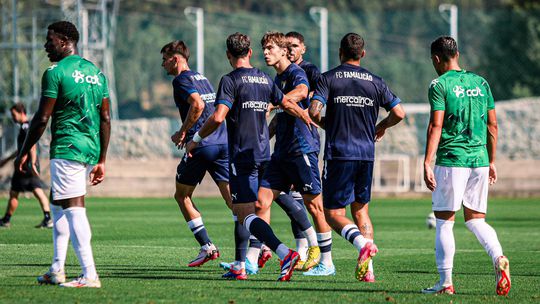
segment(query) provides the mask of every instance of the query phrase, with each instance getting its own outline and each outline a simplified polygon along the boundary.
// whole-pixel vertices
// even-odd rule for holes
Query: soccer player
[[[4,217],[0,221],[0,228],[9,228],[11,225],[11,219],[18,206],[18,198],[20,192],[31,191],[38,201],[45,217],[35,228],[52,228],[52,222],[50,214],[49,200],[43,190],[44,184],[39,177],[39,161],[37,153],[37,144],[30,149],[30,154],[28,160],[24,166],[24,172],[14,171],[11,181],[11,186],[8,203]],[[29,125],[25,107],[23,103],[17,103],[10,108],[11,115],[14,122],[20,125],[17,141],[17,152],[20,151],[26,136]],[[14,154],[2,161],[0,167],[4,164],[16,157],[17,153],[16,151]]]
[[[312,98],[317,83],[320,76],[320,72],[316,65],[303,59],[303,56],[306,51],[305,40],[303,34],[293,31],[287,33],[286,36],[289,43],[289,51],[288,56],[290,61],[300,66],[306,73],[309,83],[309,98]],[[331,229],[325,221],[326,227],[322,230],[328,232],[318,232],[317,235],[319,245],[321,252],[321,258],[320,263],[314,268],[302,274],[306,275],[322,275],[335,274],[335,268],[333,264],[331,254],[332,238]],[[306,238],[300,238],[299,228],[292,221],[291,225],[298,249],[304,246],[308,247]],[[291,194],[297,199],[300,194],[294,190]]]
[[[430,294],[439,293],[454,294],[452,272],[455,249],[453,230],[456,212],[463,206],[466,227],[475,235],[492,259],[496,274],[496,294],[507,295],[511,286],[508,258],[504,256],[496,232],[485,220],[487,208],[488,186],[498,181],[495,160],[498,130],[494,101],[489,85],[485,79],[471,72],[463,70],[459,65],[459,53],[456,41],[450,37],[440,37],[431,43],[431,57],[434,68],[439,76],[431,82],[428,96],[431,108],[430,120],[428,128],[424,166],[424,179],[427,186],[432,192],[432,209],[435,213],[436,221],[435,256],[440,279],[433,287],[425,289],[421,292]],[[437,156],[434,171],[430,168],[435,152]]]
[[[370,266],[371,259],[377,252],[377,248],[373,241],[371,223],[368,212],[368,204],[371,198],[371,190],[375,142],[382,138],[386,130],[401,121],[406,116],[400,104],[400,99],[396,97],[381,78],[360,66],[361,59],[365,56],[364,40],[359,34],[349,33],[342,38],[339,51],[341,65],[321,75],[310,106],[310,114],[315,121],[325,128],[326,139],[324,156],[325,162],[323,173],[323,196],[326,218],[331,227],[356,247],[359,253],[355,275],[359,281],[372,282],[376,279]],[[389,112],[388,116],[376,124],[380,106]],[[350,204],[353,221],[347,218],[345,208]],[[321,119],[321,109],[326,104],[326,116]]]
[[[252,51],[250,47],[250,38],[246,35],[239,33],[234,33],[227,38],[227,57],[234,70],[221,78],[216,98],[216,109],[214,113],[194,136],[187,146],[186,153],[191,154],[192,150],[205,138],[213,132],[227,119],[227,125],[229,149],[230,184],[233,207],[233,211],[241,225],[245,226],[249,232],[259,240],[265,243],[276,253],[282,261],[279,281],[286,281],[290,280],[295,266],[299,259],[298,253],[290,249],[279,241],[268,224],[262,219],[255,215],[255,204],[261,176],[270,157],[268,130],[266,115],[268,104],[279,105],[287,111],[302,119],[305,124],[313,124],[310,118],[301,108],[284,96],[268,75],[253,67],[250,62]],[[227,278],[243,280],[247,278],[245,270],[245,258],[249,233],[241,238],[236,238],[236,247],[240,249],[237,253],[234,264],[228,273],[223,276]]]
[[[100,288],[101,283],[96,272],[91,245],[91,229],[86,215],[85,200],[87,175],[92,185],[96,185],[104,181],[106,156],[110,135],[109,98],[107,80],[101,71],[91,62],[78,56],[76,51],[80,33],[72,23],[65,21],[59,21],[49,25],[44,47],[51,62],[57,62],[44,72],[42,80],[42,95],[37,112],[31,122],[26,139],[16,159],[16,168],[22,169],[30,150],[42,135],[47,125],[48,120],[52,116],[51,130],[52,138],[50,145],[50,159],[53,225],[54,258],[49,271],[37,279],[39,283],[52,284],[59,284],[64,287],[85,287]],[[64,266],[70,237],[83,272],[78,279],[65,283]]]
[[[219,258],[219,252],[216,246],[211,242],[201,216],[192,199],[192,195],[196,187],[202,180],[207,170],[219,188],[220,192],[228,207],[232,209],[228,181],[228,160],[227,137],[225,125],[222,125],[210,136],[200,143],[198,148],[192,151],[193,156],[189,158],[186,153],[177,168],[175,198],[185,219],[201,248],[197,257],[188,264],[189,267],[201,266],[208,261]],[[161,50],[163,67],[168,74],[174,76],[173,82],[174,100],[183,123],[179,131],[172,135],[171,139],[178,147],[182,148],[191,140],[193,136],[214,111],[215,92],[207,78],[200,74],[190,70],[188,63],[190,53],[188,48],[183,41],[172,41],[164,46]]]

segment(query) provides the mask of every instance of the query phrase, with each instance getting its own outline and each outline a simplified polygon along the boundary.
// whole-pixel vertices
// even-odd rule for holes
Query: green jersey
[[[432,111],[445,111],[442,132],[437,153],[436,164],[441,166],[456,167],[467,167],[472,168],[489,166],[489,159],[486,146],[487,142],[487,123],[488,111],[494,108],[494,100],[489,86],[486,80],[476,74],[463,70],[459,71],[451,70],[431,82],[428,95]]]
[[[103,98],[109,98],[106,78],[94,64],[75,54],[64,58],[44,72],[42,79],[42,96],[56,99],[52,117],[51,128],[52,138],[50,146],[50,159],[56,158],[71,160],[93,165],[98,163],[100,152],[100,111]]]

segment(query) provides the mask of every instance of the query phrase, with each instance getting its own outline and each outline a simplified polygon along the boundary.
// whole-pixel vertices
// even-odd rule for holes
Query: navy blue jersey
[[[212,86],[205,76],[190,70],[185,70],[173,79],[173,91],[175,104],[179,110],[182,122],[184,122],[187,116],[190,106],[187,100],[190,95],[194,93],[198,93],[205,104],[205,107],[201,115],[186,135],[187,137],[186,142],[190,141],[195,133],[199,130],[207,119],[213,114],[215,109],[214,105],[215,97],[216,95]],[[199,146],[203,146],[221,144],[227,144],[226,126],[220,126],[216,131],[202,141]]]
[[[276,142],[274,148],[274,156],[281,159],[296,155],[305,154],[313,152],[318,152],[320,149],[319,135],[315,127],[308,127],[302,120],[287,113],[282,110],[278,109],[276,116],[277,121],[276,128]],[[309,91],[309,84],[306,74],[303,69],[294,63],[289,65],[285,71],[275,76],[275,82],[285,94],[293,90],[299,85],[303,84],[307,86]],[[307,109],[309,106],[308,98],[297,103],[303,109]]]
[[[361,67],[349,64],[343,64],[322,74],[312,99],[318,100],[327,106],[326,111],[325,126],[326,138],[324,159],[329,160],[333,159],[346,160],[359,160],[374,161],[374,153],[375,127],[380,106],[389,111],[395,106],[400,103],[400,99],[394,95],[381,78]]]
[[[317,66],[312,63],[305,60],[303,60],[299,65],[306,73],[309,84],[310,91],[314,91],[316,87],[318,81],[321,74]]]
[[[216,99],[216,105],[221,104],[225,105],[230,108],[227,118],[227,127],[229,142],[229,159],[230,163],[259,163],[270,159],[269,133],[266,118],[266,114],[269,102],[275,105],[280,105],[283,99],[283,94],[267,74],[256,68],[239,68],[222,77],[219,86]]]

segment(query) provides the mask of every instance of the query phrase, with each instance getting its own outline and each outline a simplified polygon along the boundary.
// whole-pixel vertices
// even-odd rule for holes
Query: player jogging
[[[186,153],[177,168],[175,198],[185,219],[201,248],[197,257],[188,264],[189,267],[201,266],[208,261],[219,258],[219,252],[217,248],[211,241],[203,222],[201,214],[196,207],[192,199],[192,195],[196,187],[202,180],[207,170],[217,185],[224,200],[229,208],[231,208],[231,201],[228,183],[228,160],[227,137],[225,125],[222,125],[210,136],[200,143],[198,148],[192,151],[193,156],[189,158]],[[200,74],[190,70],[188,63],[190,53],[188,48],[183,41],[172,41],[161,48],[162,60],[162,65],[168,74],[175,77],[172,82],[173,88],[174,100],[182,120],[182,128],[170,137],[178,147],[183,148],[185,144],[191,140],[193,136],[214,111],[215,92],[207,78]]]
[[[79,34],[75,26],[66,20],[49,24],[45,49],[51,62],[58,62],[46,69],[42,79],[42,95],[37,112],[31,122],[26,139],[16,160],[16,166],[21,170],[30,150],[42,135],[47,125],[48,119],[52,117],[51,128],[50,161],[52,202],[54,255],[52,264],[48,272],[38,278],[38,283],[55,284],[65,287],[102,287],[96,271],[91,246],[91,229],[86,215],[85,200],[87,175],[92,185],[96,185],[104,181],[106,156],[110,135],[109,96],[106,77],[92,62],[77,56],[76,51]],[[70,237],[83,272],[78,279],[65,283],[64,266]]]
[[[378,251],[367,231],[372,233],[371,222],[368,213],[368,204],[371,198],[371,190],[375,142],[381,139],[387,129],[401,121],[406,116],[400,104],[400,99],[393,94],[382,79],[360,66],[361,58],[365,57],[364,40],[359,34],[349,33],[342,38],[339,51],[341,65],[321,75],[310,106],[310,116],[325,128],[326,139],[324,156],[325,166],[323,173],[323,197],[326,218],[331,227],[356,247],[359,253],[355,275],[359,281],[374,282],[374,275],[369,266],[371,259]],[[380,106],[389,111],[389,115],[376,125]],[[345,208],[350,204],[353,221],[347,218]],[[326,116],[321,118],[321,109],[326,104]]]
[[[251,66],[250,59],[252,52],[250,45],[250,38],[246,35],[239,33],[234,33],[227,38],[227,57],[234,70],[228,74],[222,77],[216,97],[216,109],[214,113],[194,136],[187,146],[186,153],[190,153],[201,141],[213,132],[227,119],[227,127],[229,148],[230,184],[233,207],[233,212],[237,217],[238,222],[259,240],[265,243],[276,253],[282,261],[279,281],[288,281],[291,277],[295,266],[299,259],[298,253],[290,249],[278,240],[269,225],[255,214],[255,204],[259,187],[259,181],[270,155],[268,132],[266,121],[266,111],[270,102],[281,107],[299,117],[307,124],[313,123],[307,114],[293,102],[283,96],[280,90],[274,84],[268,75]],[[233,267],[223,276],[227,278],[245,280],[247,276],[245,270],[245,251],[249,237],[249,233],[236,241],[237,253]]]
[[[452,277],[453,261],[455,250],[453,230],[456,212],[463,206],[466,227],[475,235],[492,259],[496,275],[496,294],[507,295],[511,287],[509,261],[504,255],[495,230],[485,220],[487,208],[488,186],[498,181],[495,162],[498,129],[494,101],[489,85],[485,79],[473,73],[461,69],[459,65],[459,53],[456,41],[450,37],[440,37],[431,43],[431,57],[434,68],[439,76],[431,82],[428,96],[431,108],[424,163],[424,179],[428,188],[432,191],[432,209],[435,213],[436,221],[435,256],[440,279],[433,287],[421,291],[430,294],[443,293],[454,294]],[[435,152],[437,156],[434,171],[430,167]]]

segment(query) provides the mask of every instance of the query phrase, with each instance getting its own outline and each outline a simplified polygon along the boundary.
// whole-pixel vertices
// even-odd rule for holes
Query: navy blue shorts
[[[365,203],[369,203],[371,196],[371,191],[373,168],[373,161],[349,160],[326,160],[323,172],[323,204],[325,209],[335,209],[344,208],[354,202]]]
[[[293,185],[294,189],[302,194],[321,194],[321,188],[320,175],[318,165],[318,156],[316,152],[312,152],[287,159],[279,159],[272,158],[269,164],[260,186],[263,187],[288,193]]]
[[[230,183],[229,181],[231,195],[233,204],[249,203],[257,201],[258,197],[258,192],[262,177],[269,162],[265,161],[260,163],[249,163],[231,164],[230,167]]]
[[[192,151],[192,157],[188,157],[186,153],[177,168],[176,180],[178,183],[191,186],[195,186],[201,182],[207,170],[216,183],[221,181],[228,182],[229,180],[228,155],[228,146],[224,144],[221,145],[210,145],[197,148]]]
[[[11,182],[11,191],[18,192],[32,192],[37,188],[44,189],[47,187],[40,178],[29,173],[25,174],[15,171],[12,177]]]

